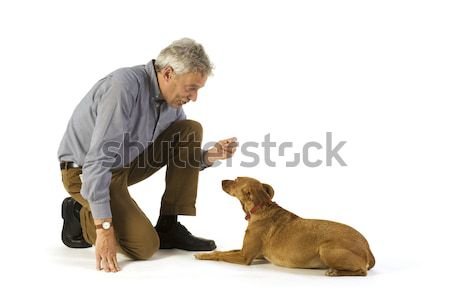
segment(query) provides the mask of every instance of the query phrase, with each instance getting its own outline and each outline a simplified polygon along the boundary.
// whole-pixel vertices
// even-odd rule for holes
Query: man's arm
[[[129,117],[129,113],[132,103],[132,95],[121,83],[112,79],[110,86],[101,97],[98,104],[94,130],[92,136],[89,150],[88,150],[82,170],[83,176],[83,183],[81,189],[81,193],[89,202],[94,219],[108,218],[112,217],[109,201],[109,188],[111,180],[111,168],[117,158],[117,152],[115,155],[113,150],[117,151],[123,142],[123,137],[128,130]]]
[[[132,108],[134,97],[125,82],[118,75],[117,79],[113,73],[112,78],[106,83],[105,92],[99,95],[96,120],[89,150],[86,156],[82,171],[83,177],[83,181],[81,189],[81,193],[84,198],[88,200],[94,219],[95,224],[98,225],[105,221],[112,221],[109,190],[111,182],[111,167],[118,155],[110,154],[111,150],[118,149],[123,142],[123,136],[128,130],[130,112]],[[97,268],[115,272],[119,270],[116,257],[116,241],[114,233],[114,227],[108,230],[97,229],[96,250]],[[109,150],[104,149],[109,146]]]

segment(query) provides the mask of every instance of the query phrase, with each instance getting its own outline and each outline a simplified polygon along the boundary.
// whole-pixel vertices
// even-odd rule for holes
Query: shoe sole
[[[69,210],[66,210],[67,206],[67,202],[68,201],[64,200],[61,207],[61,215],[64,222],[63,223],[63,228],[61,233],[61,237],[62,241],[67,247],[72,248],[89,248],[93,246],[89,244],[83,240],[75,240],[64,235],[64,231],[66,224],[65,220],[68,218],[65,213]]]

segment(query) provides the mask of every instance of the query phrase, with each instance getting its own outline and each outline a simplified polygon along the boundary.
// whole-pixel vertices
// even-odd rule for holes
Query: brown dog
[[[195,255],[196,259],[226,261],[226,262],[250,265],[254,259],[265,259],[276,265],[293,268],[329,268],[325,275],[332,276],[365,276],[375,263],[375,259],[365,238],[356,230],[346,225],[326,220],[304,219],[280,207],[272,201],[274,190],[270,185],[261,183],[254,179],[246,177],[239,177],[235,180],[223,180],[222,185],[224,191],[240,200],[243,209],[247,214],[246,218],[249,222],[245,235],[242,249],[223,252],[217,251],[210,253],[200,253]]]

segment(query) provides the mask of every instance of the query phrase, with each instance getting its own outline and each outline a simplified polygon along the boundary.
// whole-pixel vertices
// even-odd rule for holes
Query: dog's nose
[[[225,187],[230,185],[233,181],[231,180],[223,180],[222,183],[222,188],[226,188]]]

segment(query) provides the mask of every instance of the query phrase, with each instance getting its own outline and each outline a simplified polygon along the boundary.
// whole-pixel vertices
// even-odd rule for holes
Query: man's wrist
[[[94,219],[94,224],[96,225],[100,225],[104,222],[108,222],[112,223],[112,218],[102,218],[100,219]]]
[[[208,150],[204,152],[203,157],[203,161],[205,165],[209,167],[212,166],[215,161],[216,160],[211,160],[209,154],[209,150]]]
[[[104,230],[106,231],[110,230],[113,226],[112,222],[112,218],[105,218],[103,219],[95,219],[94,222],[96,229],[96,230],[100,230],[100,231]]]

